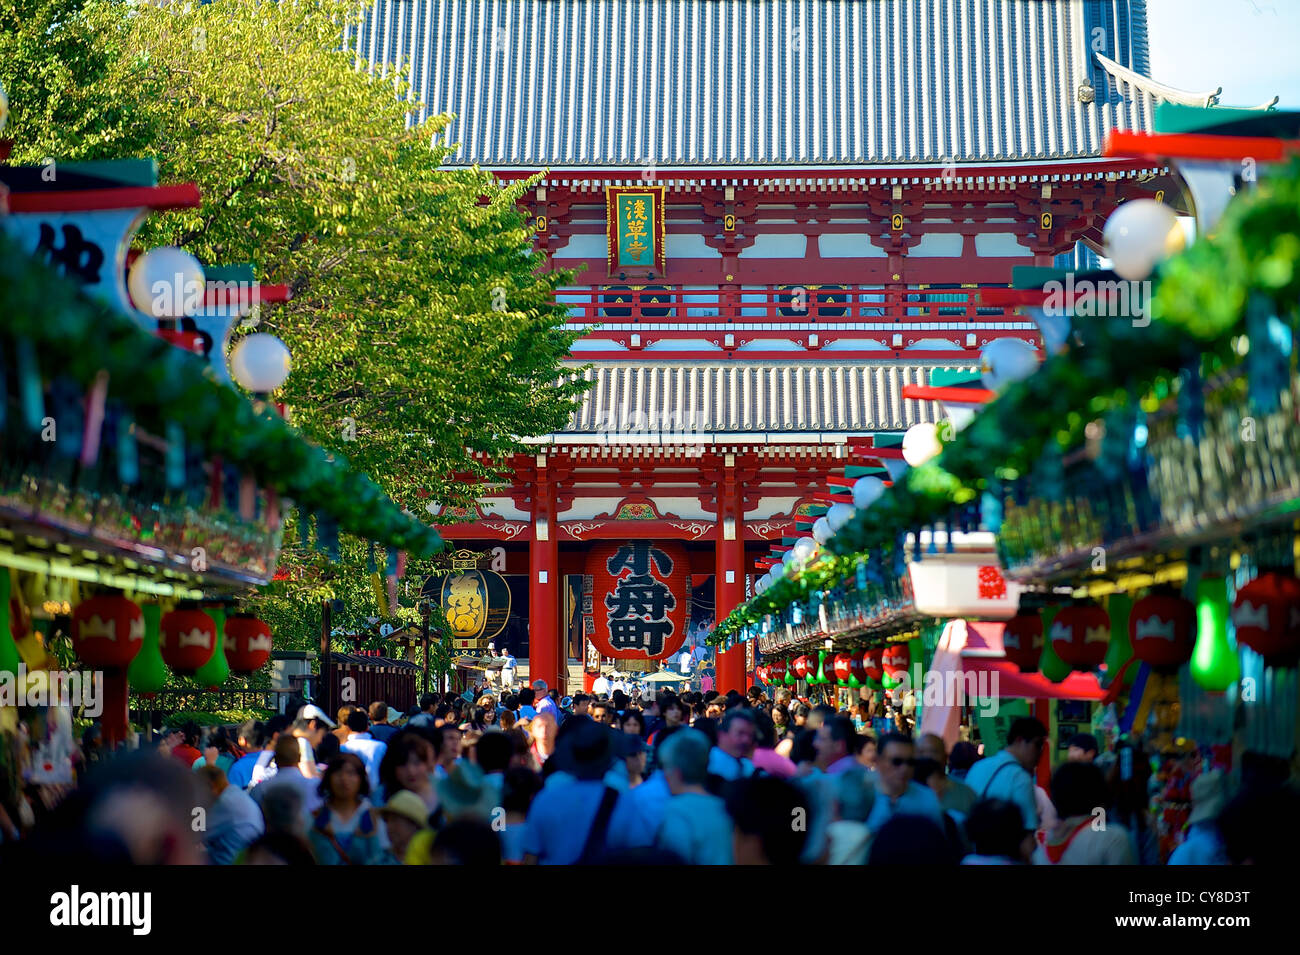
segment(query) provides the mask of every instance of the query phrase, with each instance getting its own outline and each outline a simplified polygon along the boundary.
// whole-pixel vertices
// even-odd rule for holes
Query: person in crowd
[[[300,795],[304,813],[313,816],[320,808],[322,804],[318,778],[305,776],[301,767],[301,752],[297,741],[292,735],[284,734],[277,738],[274,749],[274,760],[275,772],[267,776],[265,780],[250,791],[255,800],[264,804],[272,789],[285,787],[294,789]]]
[[[537,714],[537,710],[534,705],[536,697],[533,689],[526,687],[521,689],[518,695],[518,707],[517,711],[520,721],[531,721]]]
[[[860,766],[855,766],[830,777],[831,813],[833,817],[826,827],[826,863],[832,865],[862,865],[866,863],[871,833],[866,824],[875,801],[875,776]]]
[[[249,788],[255,787],[275,774],[278,768],[275,759],[276,744],[282,735],[291,737],[292,720],[288,715],[280,714],[267,721],[263,734],[264,742],[250,775]]]
[[[243,752],[225,771],[230,785],[246,790],[252,785],[252,774],[268,741],[266,724],[254,719],[250,719],[241,724],[237,731],[237,741]]]
[[[431,738],[434,744],[436,761],[434,773],[436,779],[446,778],[452,767],[460,757],[462,750],[463,734],[458,725],[451,722],[446,722],[441,726],[436,728]]]
[[[445,778],[438,780],[437,787],[443,825],[467,819],[490,824],[499,801],[500,791],[494,781],[488,779],[483,770],[472,762],[462,761],[455,764]]]
[[[793,865],[799,863],[807,838],[807,827],[796,823],[807,820],[809,807],[803,793],[789,781],[769,776],[752,776],[739,780],[728,788],[725,805],[732,822],[732,855],[735,865]]]
[[[624,791],[641,785],[645,778],[650,747],[634,732],[624,732],[617,735],[616,744],[620,759],[610,773],[616,770],[621,774],[623,785],[619,791]],[[612,785],[607,774],[607,783]]]
[[[938,798],[933,791],[913,780],[914,744],[911,738],[898,733],[890,733],[881,738],[877,764],[876,787],[876,798],[866,823],[869,828],[878,835],[888,820],[898,815],[913,815],[925,817],[938,827],[942,837],[943,813]]]
[[[556,702],[551,696],[547,683],[543,680],[539,679],[532,682],[532,689],[535,696],[535,707],[538,714],[548,713],[558,726],[560,720],[559,709]]]
[[[857,760],[867,770],[872,772],[876,770],[878,755],[878,744],[874,735],[869,733],[862,736],[861,748],[858,753]]]
[[[653,846],[667,802],[671,795],[668,784],[658,760],[663,745],[676,734],[685,730],[681,725],[663,728],[658,734],[654,746],[656,770],[641,784],[620,796],[610,822],[608,842],[612,849],[642,849]]]
[[[563,753],[557,752],[565,778],[556,777],[548,781],[529,808],[524,841],[524,860],[526,864],[565,865],[597,859],[605,851],[610,820],[619,794],[603,782],[614,756],[613,735],[609,728],[591,721],[570,720],[574,728],[565,735]]]
[[[928,816],[900,813],[889,818],[873,836],[867,864],[874,866],[919,865],[952,865],[958,862],[958,856],[938,822]],[[885,748],[882,741],[881,756],[885,756]]]
[[[589,707],[592,701],[591,695],[584,693],[578,693],[573,696],[570,711],[571,715],[580,716],[584,716],[589,715]]]
[[[517,865],[523,863],[525,852],[526,821],[532,802],[543,786],[539,775],[525,767],[517,766],[509,769],[503,776],[500,789],[501,795],[500,807],[504,814],[504,826],[499,829],[502,860],[505,864]]]
[[[754,764],[752,760],[756,737],[754,719],[748,710],[737,708],[726,713],[719,724],[716,744],[709,754],[708,773],[727,781],[747,777],[754,774]]]
[[[432,692],[426,692],[421,694],[418,701],[419,712],[409,718],[406,723],[407,728],[421,727],[433,729],[435,717],[435,711],[440,700],[439,694]]]
[[[219,726],[212,730],[204,741],[201,758],[191,765],[195,772],[205,765],[217,766],[225,774],[243,754],[231,740],[224,727]]]
[[[945,771],[948,760],[943,739],[935,734],[925,734],[918,740],[916,748],[918,759],[932,761],[932,766],[914,767],[914,778],[934,791],[944,811],[952,814],[958,823],[964,823],[976,801],[976,796],[973,790],[963,782],[951,778]]]
[[[641,711],[636,709],[628,709],[623,715],[620,721],[620,728],[624,733],[633,734],[640,738],[644,738],[646,734],[645,729],[645,720]]]
[[[201,737],[201,730],[197,723],[188,720],[179,728],[180,740],[171,748],[171,755],[178,760],[188,769],[193,768],[197,763],[202,764],[203,754],[198,747]]]
[[[308,808],[303,791],[291,785],[258,787],[256,801],[262,813],[266,834],[283,833],[300,840],[306,848],[307,831],[314,817]],[[313,779],[313,794],[317,803],[321,802],[319,794],[319,782]]]
[[[315,750],[325,744],[326,738],[337,725],[315,704],[308,704],[299,711],[297,719],[292,728],[292,735],[298,740],[301,754],[301,766],[305,775],[314,777],[320,774],[318,766],[322,759],[316,755]],[[333,742],[338,743],[337,736]]]
[[[359,709],[357,706],[350,704],[343,704],[338,709],[336,715],[337,726],[331,732],[337,739],[340,745],[347,740],[351,732],[348,726],[348,719],[351,714]]]
[[[1075,733],[1067,742],[1067,760],[1072,761],[1093,763],[1097,758],[1100,751],[1096,737],[1087,733]]]
[[[789,733],[791,723],[789,707],[782,703],[778,703],[772,706],[771,716],[774,726],[774,733],[776,741],[780,741],[786,738]]]
[[[201,783],[206,787],[211,797],[205,813],[203,832],[203,841],[210,863],[216,865],[228,865],[234,862],[236,857],[263,833],[265,828],[262,812],[247,792],[229,784],[225,772],[216,765],[204,765],[196,769]]]
[[[1057,768],[1052,778],[1052,799],[1059,821],[1049,829],[1036,832],[1037,844],[1033,857],[1034,865],[1132,865],[1136,862],[1128,833],[1120,823],[1106,819],[1108,792],[1102,771],[1090,762],[1068,761]]]
[[[371,789],[377,789],[380,785],[379,768],[388,745],[374,738],[369,731],[369,718],[365,711],[358,709],[348,716],[349,737],[341,746],[342,752],[356,754],[366,767]]]
[[[1022,811],[1013,803],[999,799],[986,799],[975,802],[966,820],[966,834],[971,851],[961,859],[961,865],[1021,865],[1031,862],[1034,846],[1033,836],[1024,829]]]
[[[1029,717],[1020,717],[1013,721],[1008,731],[1006,746],[993,756],[982,759],[970,768],[964,783],[975,793],[977,799],[998,798],[1012,802],[1021,808],[1025,830],[1034,831],[1039,828],[1039,812],[1036,799],[1033,773],[1038,765],[1047,742],[1047,730],[1039,720]]]
[[[475,866],[499,866],[502,861],[501,843],[495,831],[487,824],[471,820],[464,820],[448,825],[439,831],[433,841],[428,863],[434,865]]]
[[[265,835],[253,842],[245,851],[242,858],[243,863],[249,865],[273,865],[277,866],[316,865],[316,861],[306,840],[286,833],[268,831]]]
[[[502,652],[504,659],[501,667],[500,676],[500,682],[503,692],[513,687],[515,683],[517,671],[517,660],[507,646]]]
[[[1217,820],[1226,805],[1226,776],[1221,770],[1215,769],[1200,774],[1191,784],[1191,796],[1192,808],[1183,842],[1170,854],[1168,865],[1227,865],[1229,861]]]
[[[424,806],[426,817],[436,812],[439,805],[434,774],[436,756],[433,745],[420,731],[404,729],[391,738],[381,759],[379,769],[380,789],[376,791],[376,798],[391,799],[398,791],[409,791],[416,795]]]
[[[369,732],[372,738],[385,744],[398,732],[398,728],[393,721],[400,718],[400,714],[384,701],[371,702],[368,713],[370,725]]]
[[[359,756],[351,752],[343,752],[328,765],[320,781],[320,791],[325,804],[315,815],[308,837],[312,852],[320,865],[363,865],[380,864],[388,860],[390,847],[382,821],[369,803],[370,783],[366,766]],[[354,712],[350,718],[365,717],[364,713]]]
[[[857,752],[861,745],[861,740],[854,728],[852,720],[845,716],[833,716],[824,722],[816,731],[815,742],[817,753],[816,766],[829,775],[837,775],[848,771],[860,765],[857,760]]]
[[[653,746],[657,740],[657,734],[665,728],[672,728],[685,725],[689,714],[686,705],[678,698],[671,696],[664,696],[659,705],[662,723],[660,727],[654,728],[647,739]]]
[[[671,796],[665,807],[655,843],[658,848],[675,853],[689,865],[727,865],[731,863],[731,822],[722,799],[708,793],[705,787],[711,750],[707,738],[696,730],[689,729],[673,735],[659,752],[660,762]]]
[[[962,782],[966,782],[966,778],[970,769],[979,758],[978,748],[972,743],[968,741],[958,741],[953,745],[948,761],[948,774],[950,778]]]
[[[598,700],[590,706],[590,712],[591,718],[596,722],[603,725],[610,726],[615,725],[616,719],[616,710],[614,704],[609,701]]]
[[[781,778],[792,778],[796,772],[796,766],[788,757],[780,754],[776,749],[778,738],[775,726],[772,719],[764,709],[756,708],[750,711],[753,716],[755,725],[755,746],[751,757],[756,769]]]

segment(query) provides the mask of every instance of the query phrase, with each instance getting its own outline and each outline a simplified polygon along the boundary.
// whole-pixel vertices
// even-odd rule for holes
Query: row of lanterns
[[[138,692],[150,693],[159,691],[167,680],[164,665],[180,676],[191,677],[204,687],[221,685],[230,673],[249,674],[263,667],[271,657],[272,637],[269,625],[250,614],[227,615],[220,609],[183,604],[164,615],[155,603],[141,607],[120,594],[95,596],[78,604],[72,612],[72,642],[77,655],[88,668],[108,670],[126,670],[131,687]]]
[[[1287,574],[1267,572],[1241,587],[1229,608],[1225,582],[1207,577],[1197,584],[1195,602],[1171,590],[1157,590],[1131,603],[1121,595],[1112,596],[1109,611],[1097,604],[1078,604],[1057,609],[1044,633],[1043,614],[1023,610],[1006,623],[1003,636],[1005,656],[1023,673],[1041,669],[1050,679],[1064,678],[1056,659],[1068,670],[1093,671],[1106,662],[1108,672],[1116,672],[1131,657],[1161,672],[1171,672],[1190,663],[1193,677],[1205,690],[1224,691],[1241,676],[1226,630],[1229,618],[1234,625],[1238,642],[1260,654],[1269,667],[1295,667],[1300,659],[1300,580]]]
[[[856,688],[865,686],[891,688],[899,684],[910,665],[910,651],[907,643],[896,643],[885,647],[863,648],[852,652],[805,654],[794,657],[787,661],[780,659],[757,668],[758,681],[768,685],[777,684],[792,686],[800,679],[814,685],[835,683],[843,687]]]

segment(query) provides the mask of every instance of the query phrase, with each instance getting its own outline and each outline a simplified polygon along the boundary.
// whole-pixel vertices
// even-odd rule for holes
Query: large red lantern
[[[873,683],[880,683],[884,674],[883,659],[884,647],[868,649],[864,653],[864,668],[869,680]]]
[[[1031,673],[1038,669],[1044,640],[1042,618],[1037,612],[1020,612],[1005,623],[1003,634],[1003,647],[1006,658],[1023,673]]]
[[[836,680],[846,685],[852,673],[852,655],[846,652],[842,652],[835,655],[833,659],[833,667]]]
[[[1263,656],[1269,666],[1294,666],[1300,653],[1300,582],[1294,576],[1267,571],[1238,590],[1233,606],[1232,617],[1238,641]]]
[[[164,660],[175,673],[182,675],[190,675],[207,663],[215,651],[216,625],[211,616],[198,608],[184,608],[174,610],[164,615],[161,622],[160,648]]]
[[[675,654],[685,642],[688,615],[690,570],[687,553],[680,543],[640,540],[616,540],[596,544],[588,554],[585,567],[583,594],[584,630],[602,656],[620,659],[661,659]]]
[[[1129,617],[1129,633],[1134,655],[1137,659],[1159,669],[1175,669],[1190,661],[1194,649],[1196,629],[1196,610],[1192,602],[1172,593],[1151,593],[1132,604]]]
[[[1109,643],[1110,631],[1109,616],[1104,608],[1089,603],[1063,607],[1053,619],[1050,634],[1053,649],[1063,662],[1075,670],[1088,671],[1097,669],[1105,659]]]
[[[868,651],[863,648],[851,654],[850,659],[850,677],[858,682],[859,685],[865,686],[869,680],[869,675],[866,668],[866,656]]]
[[[270,658],[272,647],[272,637],[269,625],[250,614],[240,614],[227,617],[224,628],[227,661],[231,672],[242,674],[252,673],[265,665]]]
[[[80,660],[89,668],[107,670],[125,668],[143,647],[145,628],[142,610],[134,603],[122,595],[101,595],[80,602],[73,610],[71,635],[73,646]]]
[[[787,666],[785,661],[781,659],[777,659],[767,666],[767,671],[771,683],[779,683],[784,681],[787,670]]]
[[[797,679],[805,679],[808,675],[811,668],[815,666],[815,662],[808,655],[802,655],[797,657],[792,661],[791,666]]]
[[[885,686],[891,687],[899,684],[906,675],[910,664],[910,651],[907,643],[894,643],[884,649],[882,657],[882,664],[885,676]]]

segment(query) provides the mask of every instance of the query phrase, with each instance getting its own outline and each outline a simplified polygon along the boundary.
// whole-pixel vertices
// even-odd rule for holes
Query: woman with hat
[[[389,841],[382,822],[372,808],[369,800],[370,786],[365,765],[357,755],[345,752],[332,759],[320,782],[320,791],[325,803],[314,819],[308,834],[310,845],[318,863],[324,865],[361,865],[382,864],[389,859]]]
[[[414,793],[408,790],[399,790],[392,795],[388,801],[378,812],[384,823],[391,846],[391,853],[395,861],[410,863],[407,853],[412,842],[420,833],[429,831],[428,816],[424,802]]]
[[[417,731],[405,730],[392,738],[380,764],[379,771],[384,795],[390,798],[400,791],[409,791],[416,795],[426,807],[426,816],[436,811],[439,804],[434,775],[435,756],[432,743]]]

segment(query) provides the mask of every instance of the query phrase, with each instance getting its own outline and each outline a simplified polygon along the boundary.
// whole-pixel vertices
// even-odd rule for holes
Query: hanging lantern
[[[1173,593],[1153,592],[1135,602],[1130,610],[1128,630],[1134,656],[1155,668],[1165,670],[1175,669],[1190,661],[1193,652],[1196,615],[1195,604]]]
[[[96,596],[80,602],[73,610],[71,636],[73,646],[80,660],[91,669],[119,669],[128,665],[140,650],[145,636],[145,624],[140,608],[124,596],[118,594]]]
[[[847,684],[852,688],[859,688],[868,684],[869,678],[866,668],[865,661],[867,649],[860,649],[850,655],[850,673]]]
[[[1226,582],[1222,577],[1206,576],[1199,580],[1196,587],[1197,639],[1190,664],[1190,671],[1197,684],[1207,691],[1224,692],[1240,678],[1240,662],[1228,636],[1227,625],[1230,613]]]
[[[172,670],[179,675],[192,675],[211,659],[216,645],[216,624],[211,616],[196,606],[171,611],[162,617],[160,644],[163,659]]]
[[[1127,673],[1125,669],[1134,657],[1132,642],[1130,637],[1131,617],[1134,603],[1131,597],[1121,592],[1114,592],[1106,599],[1106,607],[1110,622],[1111,635],[1106,657],[1103,664],[1105,673],[1101,681],[1102,687],[1109,687],[1115,679],[1123,677],[1126,683],[1131,682],[1136,675],[1136,670]]]
[[[161,607],[156,603],[147,603],[140,608],[144,622],[144,638],[139,651],[128,667],[127,676],[130,687],[137,692],[146,695],[153,695],[163,688],[167,679],[167,672],[160,649],[160,635]]]
[[[836,679],[841,686],[848,686],[850,678],[852,674],[852,665],[853,655],[845,652],[835,654],[833,661],[833,669]]]
[[[1231,615],[1238,641],[1261,655],[1269,666],[1295,666],[1300,652],[1300,581],[1293,576],[1267,571],[1238,590]]]
[[[250,614],[237,614],[228,618],[225,624],[225,641],[227,660],[232,672],[239,674],[248,674],[260,669],[270,658],[272,646],[272,637],[269,625]]]
[[[597,542],[587,554],[584,578],[584,627],[592,644],[606,657],[619,659],[662,659],[676,654],[686,641],[690,599],[690,560],[683,545],[675,541],[615,540]],[[593,590],[585,592],[589,580]]]
[[[424,582],[421,594],[441,607],[452,631],[451,635],[455,649],[459,651],[474,651],[486,648],[489,641],[498,636],[508,623],[511,611],[512,598],[508,583],[499,573],[471,568],[431,575]]]
[[[830,681],[826,674],[825,664],[827,655],[824,651],[818,652],[817,667],[815,673],[810,677],[809,682],[818,685],[824,685],[829,683]]]
[[[870,683],[878,687],[881,683],[884,675],[883,659],[884,647],[871,648],[864,652],[864,669]]]
[[[773,684],[784,682],[787,674],[787,663],[783,660],[779,659],[769,664],[767,670]]]
[[[809,675],[812,663],[810,657],[806,655],[800,655],[792,660],[792,668],[796,679],[806,679]]]
[[[884,686],[889,689],[900,685],[906,676],[910,663],[910,651],[907,643],[894,643],[883,649],[882,664],[884,675]]]
[[[1042,619],[1038,612],[1022,611],[1006,622],[1003,633],[1003,646],[1006,659],[1014,664],[1021,673],[1031,673],[1037,671],[1042,651],[1044,639]]]
[[[1050,630],[1052,648],[1064,663],[1074,670],[1089,671],[1097,669],[1104,660],[1109,642],[1110,626],[1108,615],[1102,607],[1090,604],[1080,604],[1062,608],[1053,620]]]
[[[194,673],[193,678],[201,686],[208,689],[214,689],[220,686],[228,679],[230,672],[225,650],[224,628],[226,617],[224,608],[217,606],[211,606],[206,609],[215,624],[214,651],[208,660]]]

